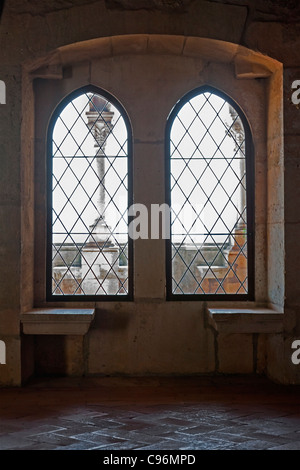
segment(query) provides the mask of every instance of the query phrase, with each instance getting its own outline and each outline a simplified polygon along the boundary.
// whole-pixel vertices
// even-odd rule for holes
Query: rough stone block
[[[285,169],[285,173],[284,177],[285,181],[285,222],[289,224],[296,224],[300,222],[299,206],[296,201],[300,201],[300,160],[296,159],[299,153],[299,136],[292,137],[288,135],[287,141],[288,141],[285,145],[288,150],[287,153],[289,156],[286,160]],[[293,154],[293,158],[289,157]]]
[[[284,233],[284,228],[283,223],[274,223],[272,224],[268,224],[267,249],[268,257],[268,297],[270,302],[279,306],[283,306],[285,297],[285,281],[284,276],[286,259]],[[277,256],[273,256],[275,252]]]
[[[179,302],[141,301],[134,304],[119,304],[118,308],[111,306],[98,311],[95,328],[88,333],[89,348],[88,367],[88,374],[98,374],[155,375],[186,375],[213,372],[215,367],[214,358],[214,334],[210,329],[206,330],[203,327],[203,314],[200,310],[199,302],[190,302],[188,310],[185,302]]]
[[[19,310],[10,308],[5,309],[4,306],[1,308],[0,315],[0,334],[3,335],[8,336],[19,335],[20,331],[20,325]],[[9,299],[8,298],[7,304],[9,303]]]
[[[292,100],[292,94],[300,87],[292,88],[293,82],[299,80],[300,82],[300,67],[299,67],[288,69],[290,68],[285,68],[283,74],[284,107],[284,129],[285,133],[287,133],[289,137],[293,134],[300,135],[300,104],[294,104]]]
[[[207,37],[234,43],[239,43],[243,30],[247,16],[247,9],[245,6],[237,5],[228,5],[217,4],[213,2],[203,2],[198,1],[192,3],[189,12],[188,20],[185,18],[185,30],[188,30],[190,36]]]
[[[77,43],[61,47],[58,51],[59,55],[62,65],[70,65],[75,63],[83,62],[87,62],[98,57],[102,58],[111,56],[112,52],[112,42],[110,37],[102,37],[104,38],[91,39],[86,41],[82,41],[79,45]]]
[[[266,343],[267,335],[263,334],[259,334],[257,337],[256,356],[255,360],[256,362],[256,368],[255,372],[258,374],[264,375],[266,372],[267,360]]]
[[[184,42],[184,37],[182,36],[155,35],[149,35],[147,50],[149,53],[162,54],[181,55],[183,50]]]
[[[218,334],[218,352],[219,372],[231,374],[245,374],[253,372],[253,339],[251,334],[232,334],[226,335]]]
[[[280,333],[276,335],[269,335],[267,339],[266,349],[267,353],[267,374],[270,379],[280,382],[284,382],[285,373],[284,348],[284,342],[283,337]]]
[[[121,37],[116,36],[111,38],[112,48],[112,55],[133,54],[141,54],[146,53],[147,49],[148,39],[148,35],[127,35],[126,37],[120,36]]]
[[[1,336],[0,339],[5,342],[6,358],[6,364],[0,364],[0,386],[17,386],[21,385],[21,345],[20,338],[16,336]]]
[[[187,56],[200,57],[204,60],[210,61],[213,56],[215,61],[227,63],[231,62],[234,58],[238,50],[239,46],[235,44],[229,43],[223,41],[213,40],[205,38],[193,37],[188,37],[185,42],[184,47],[183,54]]]
[[[300,52],[299,47],[296,46],[295,42],[295,38],[299,38],[299,25],[296,23],[289,23],[285,25],[278,22],[269,23],[263,22],[251,22],[247,29],[245,36],[245,45],[251,49],[258,50],[283,63],[287,66],[294,66],[299,64],[300,60]]]
[[[269,224],[282,224],[282,229],[283,231],[284,215],[284,183],[283,166],[274,166],[268,169],[268,210],[267,219]]]
[[[47,336],[43,335],[41,336],[37,336],[35,342],[35,370],[38,375],[55,375],[82,376],[84,373],[84,360],[83,337],[78,335],[74,336]]]
[[[287,306],[299,305],[300,291],[300,284],[298,281],[300,261],[300,247],[299,243],[300,239],[300,222],[295,223],[290,222],[285,224],[285,241],[284,239],[285,247],[285,276],[284,280],[285,284],[285,302]]]
[[[256,223],[255,228],[255,286],[255,298],[257,302],[266,302],[266,294],[268,289],[267,284],[267,268],[268,270],[267,261],[267,255],[266,251],[267,241],[267,236],[265,222],[261,223]]]

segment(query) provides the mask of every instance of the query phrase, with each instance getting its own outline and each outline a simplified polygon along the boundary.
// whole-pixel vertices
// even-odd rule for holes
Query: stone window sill
[[[95,309],[69,308],[71,309],[63,308],[48,308],[42,309],[36,308],[21,315],[21,321],[24,334],[37,335],[85,335],[87,332],[95,316]]]
[[[283,313],[269,308],[219,308],[207,308],[207,314],[208,324],[218,332],[223,334],[244,333],[263,333],[267,334],[274,333],[279,333],[283,331]]]

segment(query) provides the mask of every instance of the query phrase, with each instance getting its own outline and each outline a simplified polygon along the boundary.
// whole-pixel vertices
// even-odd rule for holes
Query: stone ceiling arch
[[[149,34],[132,34],[119,36],[103,37],[75,43],[57,48],[45,56],[25,63],[23,68],[34,78],[62,78],[62,72],[63,68],[77,63],[89,61],[95,59],[112,57],[122,55],[134,54],[143,55],[151,54],[162,55],[172,55],[199,58],[204,61],[224,63],[232,63],[234,67],[236,78],[266,78],[282,67],[281,63],[265,55],[240,45],[218,40],[198,37],[171,35]]]

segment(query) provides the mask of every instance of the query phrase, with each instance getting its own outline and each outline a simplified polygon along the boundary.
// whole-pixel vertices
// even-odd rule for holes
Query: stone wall
[[[221,1],[197,0],[168,2],[158,1],[82,1],[27,1],[5,0],[0,26],[0,79],[6,83],[6,105],[0,105],[0,265],[4,267],[0,272],[0,339],[5,341],[7,350],[6,365],[0,364],[0,385],[18,385],[33,373],[152,375],[226,373],[263,373],[275,380],[287,383],[300,383],[298,368],[291,361],[291,342],[300,335],[298,265],[300,246],[298,206],[300,202],[299,186],[300,168],[298,160],[299,109],[291,102],[291,83],[300,78],[299,7],[296,1]],[[179,98],[192,89],[205,83],[220,89],[236,100],[249,120],[255,146],[256,208],[256,297],[252,307],[271,304],[284,311],[284,333],[265,334],[234,333],[219,337],[206,323],[206,305],[202,302],[166,302],[165,294],[164,240],[137,240],[135,246],[135,298],[134,302],[88,305],[96,308],[95,321],[85,337],[23,335],[20,315],[31,309],[48,305],[45,300],[45,129],[55,105],[71,91],[88,83],[94,84],[116,96],[128,112],[134,133],[134,178],[136,203],[162,203],[164,199],[164,134],[167,115]]]

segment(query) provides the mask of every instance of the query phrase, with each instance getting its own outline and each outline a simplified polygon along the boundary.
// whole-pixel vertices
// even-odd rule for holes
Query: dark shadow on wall
[[[1,22],[2,11],[3,13],[4,3],[5,3],[4,0],[0,0],[0,20]]]

